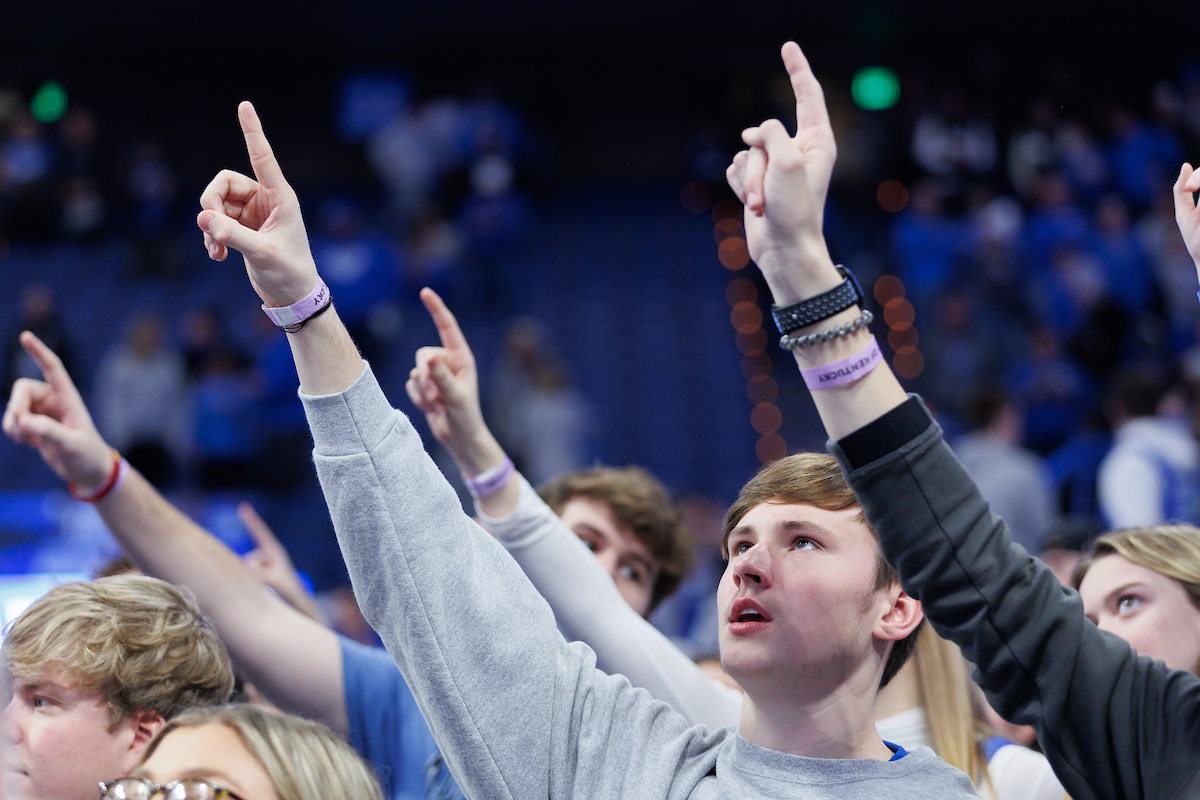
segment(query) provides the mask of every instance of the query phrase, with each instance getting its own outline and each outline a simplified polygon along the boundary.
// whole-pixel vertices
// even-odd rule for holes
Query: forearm
[[[597,666],[606,672],[625,675],[634,686],[642,687],[686,717],[690,723],[716,728],[737,724],[741,708],[742,694],[705,675],[701,669],[665,636],[631,608],[586,546],[538,496],[524,479],[516,475],[510,483],[520,487],[514,514],[501,520],[484,515],[483,522],[506,548],[553,610],[560,629],[567,638],[587,643],[596,653]]]
[[[338,316],[335,306],[325,313],[311,319],[298,332],[286,334],[291,347],[299,378],[301,391],[312,396],[335,394],[348,388],[363,371],[364,363],[346,328]]]
[[[96,508],[116,539],[139,567],[149,574],[191,590],[205,614],[213,621],[239,669],[275,703],[323,721],[340,732],[346,729],[340,658],[335,637],[329,630],[288,606],[259,581],[232,551],[172,505],[135,470],[131,470],[119,490],[97,504]]]
[[[485,424],[481,426],[471,434],[460,438],[452,437],[444,443],[459,469],[464,481],[502,465],[508,456]],[[476,507],[481,514],[495,518],[508,517],[517,505],[520,492],[518,476],[514,472],[507,482],[497,490],[476,497]]]

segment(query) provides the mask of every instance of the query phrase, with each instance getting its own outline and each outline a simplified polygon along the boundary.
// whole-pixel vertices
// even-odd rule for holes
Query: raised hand
[[[823,236],[823,211],[837,151],[821,87],[797,43],[788,41],[780,51],[796,98],[797,134],[792,138],[780,120],[770,120],[743,132],[743,140],[750,148],[737,154],[726,173],[731,187],[745,206],[745,226],[749,253],[771,284],[778,303],[797,299],[778,295],[797,292],[806,297],[829,288],[840,280],[834,271]]]
[[[1200,190],[1200,172],[1195,171],[1189,163],[1184,163],[1173,189],[1176,221],[1189,253],[1200,272],[1200,212],[1194,198],[1194,193]]]
[[[289,305],[307,296],[317,284],[318,277],[296,194],[284,178],[253,106],[243,101],[237,109],[255,179],[226,169],[220,172],[202,193],[197,223],[204,233],[204,242],[212,259],[223,262],[231,246],[243,255],[250,281],[266,306],[277,307]]]
[[[419,294],[438,330],[441,346],[426,346],[417,351],[415,365],[406,384],[406,390],[413,403],[423,412],[435,438],[446,447],[465,474],[474,475],[503,461],[503,454],[487,427],[481,411],[475,360],[470,348],[454,316],[433,289],[425,288]]]
[[[250,502],[242,501],[237,507],[238,517],[254,541],[256,548],[242,556],[242,560],[257,577],[296,610],[324,624],[323,619],[312,596],[302,582],[286,549]]]
[[[15,441],[34,447],[54,472],[86,494],[103,484],[113,467],[112,451],[99,434],[81,397],[58,356],[30,331],[20,334],[20,343],[41,368],[44,380],[23,378],[16,381],[3,417],[3,432]]]

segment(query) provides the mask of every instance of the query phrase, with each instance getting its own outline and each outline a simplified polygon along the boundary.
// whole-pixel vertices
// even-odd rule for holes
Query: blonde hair
[[[914,654],[922,705],[925,715],[930,746],[943,760],[967,774],[978,788],[991,784],[981,746],[982,739],[991,732],[980,719],[973,698],[971,684],[965,660],[957,646],[941,637],[927,625],[919,635]]]
[[[1174,524],[1119,529],[1105,534],[1093,543],[1091,551],[1077,564],[1073,579],[1074,588],[1078,589],[1091,565],[1100,557],[1116,554],[1135,564],[1152,570],[1181,584],[1193,604],[1200,610],[1200,529],[1188,524]]]
[[[383,800],[382,790],[370,768],[350,746],[324,725],[298,716],[271,711],[247,704],[194,709],[180,715],[164,726],[147,747],[139,763],[145,763],[166,735],[179,728],[221,725],[233,730],[263,767],[281,800]]]
[[[14,621],[1,647],[4,661],[13,676],[31,680],[51,669],[62,669],[88,687],[98,689],[109,707],[113,728],[134,712],[152,711],[168,720],[188,708],[227,702],[235,682],[229,657],[217,634],[191,597],[164,581],[140,575],[118,575],[88,582],[60,584],[34,603]]]

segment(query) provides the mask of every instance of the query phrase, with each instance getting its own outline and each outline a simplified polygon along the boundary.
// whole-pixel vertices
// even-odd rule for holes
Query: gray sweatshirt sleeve
[[[317,470],[358,601],[405,677],[453,772],[467,796],[476,798],[624,796],[631,785],[641,794],[673,795],[702,780],[716,754],[700,729],[689,730],[684,719],[623,679],[594,670],[594,654],[584,644],[567,644],[556,629],[553,613],[501,546],[462,512],[456,496],[430,459],[406,416],[390,407],[368,367],[352,386],[338,395],[302,397],[313,435]]]
[[[741,693],[705,675],[700,668],[666,637],[625,602],[613,582],[581,540],[560,519],[523,477],[519,476],[520,490],[517,508],[506,518],[491,518],[479,512],[481,520],[509,552],[554,611],[560,629],[568,639],[582,641],[595,650],[598,667],[605,672],[625,675],[634,686],[642,687],[680,713],[691,723],[714,728],[738,725],[742,702]]]
[[[941,635],[958,644],[975,665],[981,685],[999,714],[1013,722],[1035,726],[1040,743],[1063,784],[1074,799],[1192,797],[1200,787],[1200,679],[1134,653],[1126,642],[1097,628],[1084,617],[1079,594],[1060,585],[1050,569],[1010,542],[1003,521],[993,514],[917,399],[913,399],[831,447],[880,538],[885,555],[898,571],[905,589],[921,600],[927,617]]]

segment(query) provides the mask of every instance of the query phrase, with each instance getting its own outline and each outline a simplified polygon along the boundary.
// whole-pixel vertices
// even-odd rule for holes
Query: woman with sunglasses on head
[[[189,711],[171,720],[152,741],[131,775],[100,784],[100,800],[329,800],[383,800],[381,790],[369,767],[346,743],[325,726],[297,716],[273,712],[252,705],[231,705]]]

